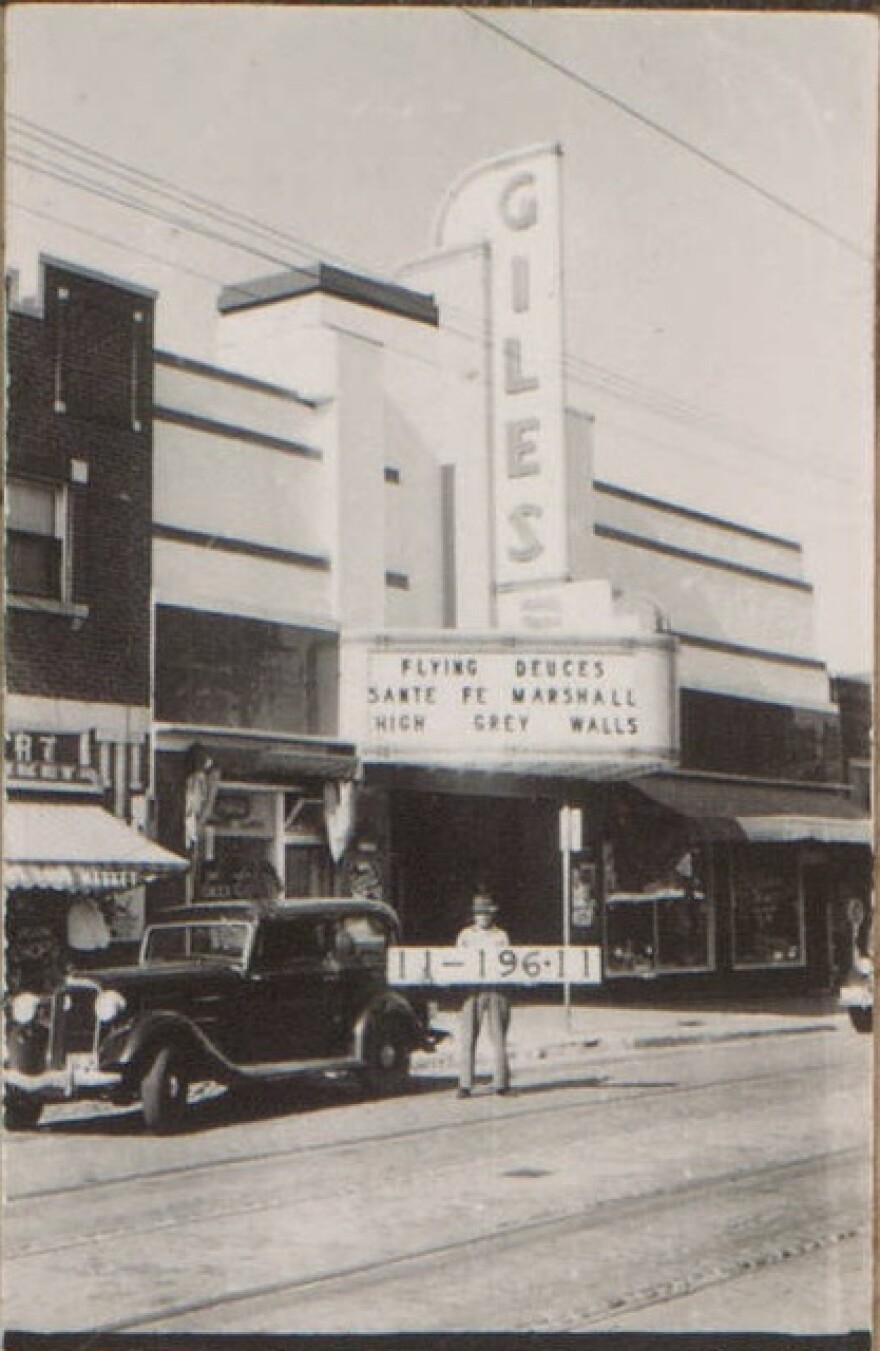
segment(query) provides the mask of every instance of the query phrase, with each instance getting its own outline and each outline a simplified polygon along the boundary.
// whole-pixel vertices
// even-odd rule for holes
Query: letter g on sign
[[[499,211],[504,224],[514,230],[524,230],[530,228],[536,224],[538,217],[537,200],[533,193],[525,191],[534,187],[535,181],[534,174],[525,172],[515,176],[508,181],[501,193],[499,201]]]

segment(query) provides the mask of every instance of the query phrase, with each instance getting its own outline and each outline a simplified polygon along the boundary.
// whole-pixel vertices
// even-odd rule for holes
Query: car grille
[[[95,1011],[95,1001],[99,990],[93,985],[67,985],[58,990],[53,997],[50,1059],[52,1068],[63,1068],[66,1059],[70,1054],[94,1052],[96,1048],[98,1022]]]

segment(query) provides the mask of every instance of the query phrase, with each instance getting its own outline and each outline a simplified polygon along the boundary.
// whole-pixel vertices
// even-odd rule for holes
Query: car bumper
[[[3,1075],[6,1086],[24,1095],[46,1101],[61,1101],[79,1096],[100,1096],[120,1086],[122,1082],[122,1074],[102,1070],[92,1063],[84,1062],[73,1062],[60,1069],[31,1074],[7,1068]]]
[[[869,1009],[873,1007],[873,990],[867,985],[851,985],[842,987],[839,993],[839,1006],[844,1009],[856,1008],[863,1009]]]

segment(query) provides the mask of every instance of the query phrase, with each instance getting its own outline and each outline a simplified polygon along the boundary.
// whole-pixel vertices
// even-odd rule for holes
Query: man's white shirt
[[[509,938],[506,932],[499,927],[494,925],[485,929],[481,928],[476,925],[470,925],[463,929],[458,936],[456,946],[462,948],[489,951],[506,948],[510,946]]]

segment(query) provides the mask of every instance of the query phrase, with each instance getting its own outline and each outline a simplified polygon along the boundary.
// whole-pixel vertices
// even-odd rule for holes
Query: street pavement
[[[560,1003],[517,1002],[514,994],[508,1046],[512,1067],[606,1051],[610,1052],[778,1036],[789,1036],[824,1030],[837,1030],[856,1037],[832,996],[771,998],[752,1004],[711,1003],[707,1004],[662,1003],[614,1004],[609,1003],[577,1004],[566,1008]],[[448,1034],[433,1053],[417,1053],[412,1064],[416,1071],[448,1071],[457,1067],[456,1008],[441,1008],[432,1015],[432,1026]],[[488,1070],[491,1057],[487,1033],[483,1031],[478,1046],[477,1069]]]

